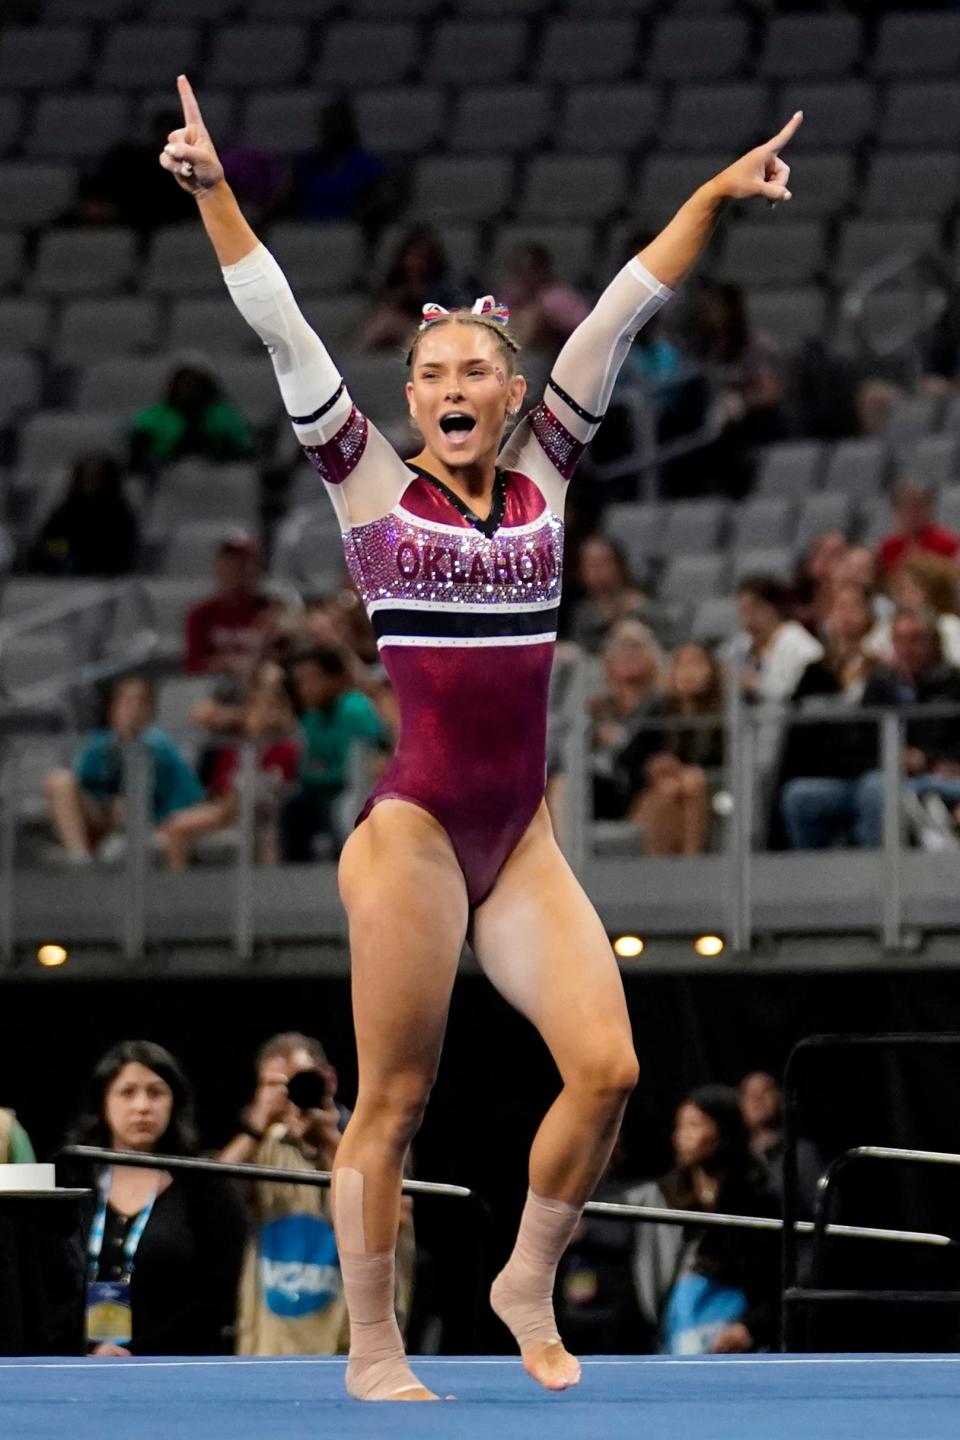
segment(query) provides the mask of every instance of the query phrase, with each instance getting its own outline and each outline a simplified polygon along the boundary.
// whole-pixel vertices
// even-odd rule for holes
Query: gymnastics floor
[[[5,1440],[327,1440],[352,1440],[356,1437],[450,1437],[459,1440],[675,1440],[955,1440],[960,1433],[960,1356],[891,1356],[785,1356],[682,1359],[599,1357],[585,1360],[581,1386],[560,1395],[546,1394],[525,1376],[516,1359],[423,1359],[415,1366],[422,1379],[442,1394],[456,1393],[456,1403],[364,1405],[347,1400],[342,1390],[342,1359],[214,1360],[0,1360],[0,1435]]]

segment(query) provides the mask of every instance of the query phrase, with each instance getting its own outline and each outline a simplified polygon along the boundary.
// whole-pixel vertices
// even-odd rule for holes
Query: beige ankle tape
[[[367,1400],[386,1400],[419,1384],[408,1365],[395,1312],[395,1257],[393,1252],[365,1253],[363,1217],[363,1175],[355,1170],[340,1168],[335,1173],[332,1191],[332,1205],[344,1291],[350,1322],[350,1352],[346,1380],[347,1390],[355,1398]]]
[[[561,1201],[543,1198],[529,1190],[513,1254],[491,1288],[491,1305],[497,1315],[511,1331],[521,1350],[559,1339],[553,1307],[553,1289],[558,1264],[571,1239],[580,1217],[582,1207],[569,1205]]]

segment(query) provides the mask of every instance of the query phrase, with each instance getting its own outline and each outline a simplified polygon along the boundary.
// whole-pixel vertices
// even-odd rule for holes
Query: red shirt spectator
[[[266,618],[270,607],[270,599],[260,591],[258,585],[261,569],[260,548],[252,537],[239,534],[222,541],[217,554],[216,569],[219,591],[193,608],[188,614],[186,624],[186,669],[191,673],[231,673],[246,672],[256,660],[264,643]]]
[[[259,755],[258,768],[261,774],[266,774],[281,784],[293,784],[298,778],[301,755],[301,745],[297,739],[281,739],[265,747]],[[239,747],[233,746],[219,749],[207,789],[213,795],[229,794],[235,787],[237,766],[239,762]]]
[[[960,535],[936,523],[933,492],[928,486],[915,482],[907,482],[896,489],[893,505],[897,528],[895,532],[882,541],[878,550],[878,558],[882,572],[888,577],[907,555],[918,551],[940,555],[954,561],[960,552]]]

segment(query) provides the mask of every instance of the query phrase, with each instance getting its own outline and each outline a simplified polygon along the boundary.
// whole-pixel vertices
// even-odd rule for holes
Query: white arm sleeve
[[[222,268],[223,277],[235,305],[266,346],[276,374],[283,401],[300,444],[326,484],[343,528],[373,520],[390,511],[411,476],[386,440],[356,408],[338,370],[325,347],[299,309],[282,269],[262,243],[236,263]]]
[[[590,313],[566,341],[553,368],[542,404],[527,417],[505,449],[502,464],[531,474],[555,509],[562,501],[563,490],[586,444],[593,438],[608,405],[619,370],[639,329],[674,293],[655,278],[635,257],[611,281]],[[549,463],[548,467],[537,456],[534,446],[538,447]]]

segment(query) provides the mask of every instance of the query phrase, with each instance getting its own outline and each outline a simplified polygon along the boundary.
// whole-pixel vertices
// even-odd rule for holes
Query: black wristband
[[[243,1134],[258,1142],[262,1141],[264,1137],[264,1131],[258,1131],[245,1119],[241,1118],[238,1125],[238,1133]]]

